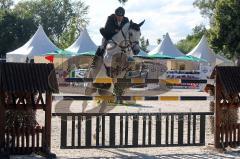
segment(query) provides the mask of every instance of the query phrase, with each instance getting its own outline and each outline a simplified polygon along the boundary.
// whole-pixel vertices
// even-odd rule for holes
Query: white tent
[[[204,59],[208,61],[211,65],[215,65],[216,61],[216,57],[214,53],[210,47],[209,47],[207,39],[205,36],[204,34],[197,46],[189,53],[187,55],[193,56],[195,57]]]
[[[166,56],[174,57],[185,56],[181,51],[179,51],[173,43],[168,33],[167,33],[164,38],[162,42],[154,49],[150,52],[147,54],[151,55],[156,54],[160,54]]]
[[[216,56],[216,65],[227,66],[234,66],[234,62],[218,54],[214,55]]]
[[[31,39],[25,44],[21,47],[13,51],[6,54],[6,61],[9,62],[26,62],[26,58],[32,59],[35,57],[33,56],[38,56],[43,55],[50,52],[53,52],[58,49],[50,40],[47,36],[43,29],[41,25],[40,25],[38,29]]]
[[[81,33],[77,40],[69,47],[66,49],[65,50],[70,52],[77,53],[91,52],[94,51],[94,53],[97,49],[97,46],[96,45],[92,40],[89,35],[86,29],[84,29]]]

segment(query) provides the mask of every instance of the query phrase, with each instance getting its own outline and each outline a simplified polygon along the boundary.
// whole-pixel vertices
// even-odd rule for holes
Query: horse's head
[[[109,76],[113,77],[122,76],[122,74],[125,74],[124,71],[129,70],[132,66],[134,62],[131,62],[132,58],[130,57],[134,54],[138,54],[140,50],[139,41],[141,35],[140,28],[143,25],[144,21],[139,24],[133,23],[131,20],[130,22],[125,24],[121,30],[116,34],[111,39],[106,47],[106,50],[103,56],[103,60],[104,64],[107,69],[111,69],[106,71],[108,75]]]
[[[141,32],[140,27],[144,24],[145,20],[144,20],[140,23],[138,24],[131,21],[133,20],[131,20],[128,25],[123,28],[123,31],[124,29],[126,33],[124,33],[128,36],[130,44],[131,44],[131,47],[134,55],[138,54],[140,50],[139,41],[141,34]]]

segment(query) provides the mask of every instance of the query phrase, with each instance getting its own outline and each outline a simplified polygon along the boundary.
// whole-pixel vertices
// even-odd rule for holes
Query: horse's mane
[[[126,32],[130,29],[137,30],[135,31],[140,31],[140,27],[137,23],[131,22],[129,22],[125,24],[122,29],[124,33],[125,32]]]
[[[122,28],[122,30],[124,33],[128,32],[128,30],[130,26],[130,22],[126,23]]]

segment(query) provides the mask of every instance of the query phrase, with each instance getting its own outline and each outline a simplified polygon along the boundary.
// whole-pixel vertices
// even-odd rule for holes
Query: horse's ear
[[[137,25],[140,27],[144,24],[145,20],[142,21],[142,22]]]
[[[131,21],[130,19],[130,25],[134,24],[133,23],[132,19]]]

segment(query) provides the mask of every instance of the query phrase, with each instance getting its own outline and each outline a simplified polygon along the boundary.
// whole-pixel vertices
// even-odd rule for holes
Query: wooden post
[[[46,151],[50,153],[51,147],[51,117],[52,101],[52,93],[48,92],[46,92],[46,102],[45,117],[45,143],[44,141],[45,145],[43,145]]]
[[[0,131],[1,129],[0,134],[0,153],[3,152],[4,152],[5,135],[5,106],[4,97],[4,93],[0,93]]]
[[[221,148],[220,141],[220,127],[221,115],[220,100],[220,96],[221,92],[218,73],[217,67],[216,69],[215,86],[215,105],[214,114],[215,118],[214,123],[214,142],[215,148]]]

